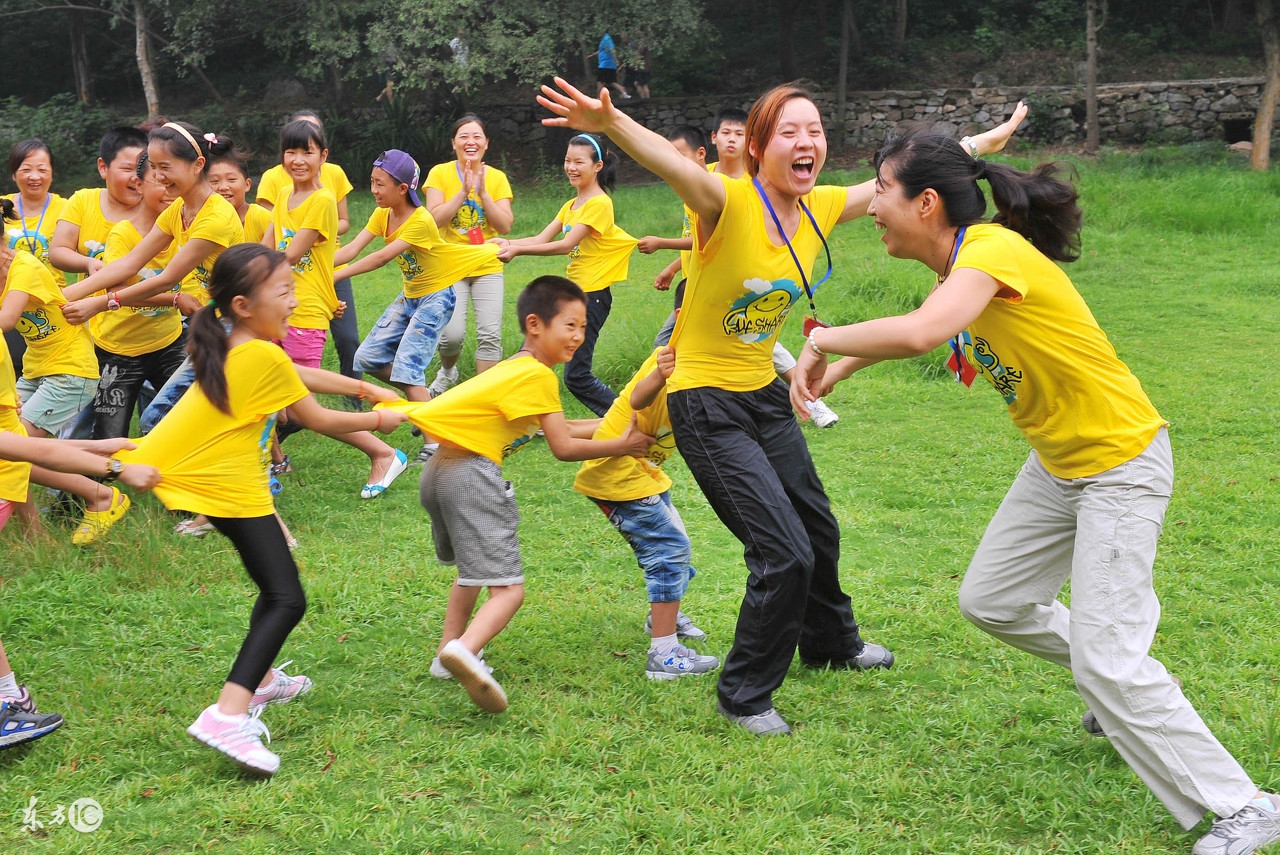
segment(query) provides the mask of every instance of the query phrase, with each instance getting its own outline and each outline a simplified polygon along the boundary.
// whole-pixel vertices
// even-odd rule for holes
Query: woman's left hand
[[[972,138],[978,147],[979,156],[995,153],[1002,150],[1018,127],[1027,117],[1029,110],[1024,101],[1019,101],[1010,119],[996,127]]]

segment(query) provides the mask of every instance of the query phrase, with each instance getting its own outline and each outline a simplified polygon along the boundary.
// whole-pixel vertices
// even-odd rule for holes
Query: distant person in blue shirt
[[[605,33],[599,42],[597,62],[597,82],[599,87],[612,87],[622,99],[630,99],[630,94],[622,84],[618,82],[618,67],[614,41],[609,33]]]

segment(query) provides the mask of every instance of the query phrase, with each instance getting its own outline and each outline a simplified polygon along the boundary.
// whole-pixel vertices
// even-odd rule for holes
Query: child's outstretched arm
[[[109,295],[92,297],[88,295],[120,283],[137,274],[138,270],[155,254],[147,255],[151,247],[159,246],[156,253],[164,249],[173,239],[156,226],[137,247],[124,257],[102,268],[99,272],[63,290],[69,302],[63,307],[63,314],[71,324],[82,324],[95,315],[108,310]],[[212,241],[196,238],[181,247],[167,266],[157,275],[116,291],[116,297],[121,306],[142,306],[148,299],[171,291],[219,246]],[[149,247],[140,255],[139,248]]]
[[[351,242],[340,247],[335,253],[334,266],[351,263],[372,240],[374,235],[366,229],[362,229]]]
[[[560,221],[555,221],[543,233],[535,238],[527,238],[511,241],[496,240],[500,247],[498,258],[506,263],[518,255],[548,256],[557,255],[567,255],[584,239],[595,232],[591,227],[580,223],[573,226],[570,231],[557,240],[549,240],[550,236],[561,229],[555,228]]]
[[[676,275],[681,272],[682,266],[682,262],[680,258],[676,258],[654,278],[654,286],[656,290],[665,291],[669,290],[672,283]]]
[[[331,410],[324,407],[310,394],[288,407],[289,418],[316,432],[331,436],[367,431],[390,433],[407,419],[407,414],[397,410],[384,408],[361,413]]]
[[[293,365],[299,377],[308,390],[315,393],[340,395],[357,398],[375,403],[389,403],[403,400],[393,390],[323,369],[299,365]]]
[[[672,250],[687,251],[693,248],[693,237],[667,238],[655,236],[647,236],[638,240],[637,249],[643,254],[651,254],[659,250]]]
[[[334,276],[335,280],[357,276],[377,269],[413,247],[405,240],[395,239],[382,248],[351,263],[340,271],[335,270]]]
[[[62,440],[30,437],[0,430],[0,459],[27,462],[60,472],[85,475],[91,477],[103,477],[111,473],[106,459],[119,450],[137,448],[125,438],[91,441]],[[117,479],[137,490],[151,490],[161,479],[159,471],[152,466],[125,463]]]
[[[599,426],[604,419],[598,417],[590,419],[578,419],[566,420],[570,430],[571,435],[576,438],[591,439]]]
[[[624,456],[643,457],[655,441],[653,437],[645,434],[637,428],[634,413],[626,432],[620,438],[605,440],[584,439],[573,436],[569,425],[562,412],[543,414],[539,418],[549,446],[556,458],[565,461],[579,461],[598,458]]]

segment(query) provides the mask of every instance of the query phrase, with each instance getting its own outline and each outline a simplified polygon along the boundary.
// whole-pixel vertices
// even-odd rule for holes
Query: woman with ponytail
[[[564,373],[566,388],[596,416],[603,417],[618,394],[593,374],[592,367],[595,344],[612,308],[612,285],[626,280],[629,272],[629,258],[638,241],[615,224],[612,194],[615,184],[619,156],[607,148],[607,142],[592,134],[582,133],[569,139],[563,169],[577,194],[564,204],[553,221],[538,235],[514,240],[493,239],[501,248],[499,258],[505,263],[519,255],[568,255],[570,259],[565,275],[587,293],[587,324],[584,341],[566,365]]]
[[[798,412],[842,378],[882,360],[919,356],[950,340],[955,377],[966,384],[980,373],[996,388],[1033,450],[979,543],[959,590],[960,611],[976,626],[1007,643],[1069,669],[1089,709],[1085,727],[1108,736],[1115,748],[1187,830],[1211,811],[1220,818],[1192,850],[1197,855],[1236,855],[1280,839],[1280,799],[1261,792],[1206,726],[1163,665],[1148,654],[1161,612],[1152,582],[1156,547],[1173,485],[1173,464],[1166,423],[1117,353],[1058,263],[1079,257],[1081,217],[1076,190],[1052,163],[1028,172],[974,158],[956,141],[921,129],[891,142],[876,157],[876,192],[869,206],[890,256],[919,260],[936,274],[938,286],[918,309],[908,314],[811,332],[792,382],[791,399]],[[988,183],[998,214],[987,224],[981,181]],[[1071,608],[1056,598],[1069,580]],[[845,357],[828,367],[826,354]]]
[[[251,773],[274,775],[280,759],[261,744],[266,730],[255,714],[268,704],[286,702],[311,689],[310,679],[288,675],[271,664],[306,607],[297,569],[276,516],[268,483],[269,439],[279,411],[287,409],[291,419],[317,431],[338,434],[373,430],[392,431],[406,416],[391,410],[363,413],[338,412],[321,407],[308,391],[357,396],[375,401],[398,401],[393,392],[329,372],[294,366],[276,342],[287,332],[287,320],[295,307],[292,272],[284,254],[258,244],[242,244],[229,249],[216,261],[209,279],[209,304],[191,319],[189,348],[197,380],[165,419],[131,451],[118,454],[122,460],[155,466],[163,477],[156,494],[167,507],[201,513],[232,542],[261,593],[253,609],[248,633],[216,703],[204,711],[187,730],[194,738],[221,751]]]

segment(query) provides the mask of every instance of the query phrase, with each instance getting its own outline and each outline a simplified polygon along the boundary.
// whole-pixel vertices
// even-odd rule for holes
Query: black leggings
[[[217,530],[230,539],[240,556],[248,573],[261,591],[251,614],[249,629],[227,681],[254,691],[268,672],[288,636],[305,614],[306,603],[297,568],[275,515],[253,518],[235,518],[207,517]]]

